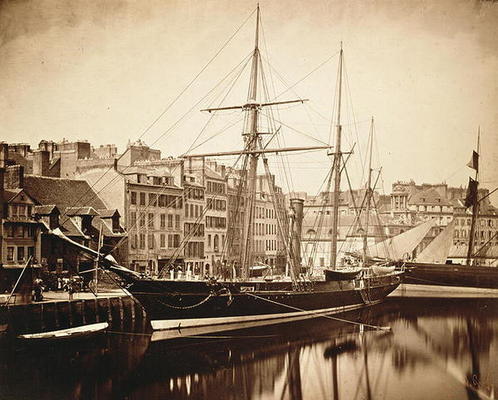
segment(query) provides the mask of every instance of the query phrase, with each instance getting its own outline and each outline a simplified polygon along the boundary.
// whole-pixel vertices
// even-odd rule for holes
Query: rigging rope
[[[254,9],[243,22],[228,39],[222,45],[212,58],[207,62],[195,76],[187,85],[172,101],[146,128],[140,135],[138,139],[139,140],[148,132],[181,97],[192,85],[208,67],[218,56],[227,46],[256,11],[256,9]],[[114,168],[114,166],[110,166],[104,173],[71,207],[75,207],[95,186],[108,172]],[[118,157],[117,162],[128,152],[128,148]],[[64,211],[61,216],[65,215]],[[92,199],[96,196],[94,196],[90,199]],[[161,138],[164,134],[160,136]]]

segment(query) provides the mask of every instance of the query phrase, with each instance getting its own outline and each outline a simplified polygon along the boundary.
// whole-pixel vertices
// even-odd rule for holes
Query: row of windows
[[[159,216],[158,220],[160,228],[180,229],[180,214],[164,214],[166,213],[158,214],[141,212],[139,213],[138,226],[141,227],[145,227],[146,223],[148,228],[155,229],[157,225],[155,216],[158,215]],[[137,212],[132,211],[130,214],[130,223],[129,225],[131,229],[137,226]]]
[[[498,219],[497,221],[493,221],[493,219],[487,218],[489,219],[482,218],[478,218],[477,220],[477,224],[482,227],[488,226],[489,227],[493,227],[496,225],[498,228]],[[470,226],[471,224],[471,218],[466,218],[464,219],[460,218],[456,220],[456,225],[460,225],[462,226],[466,225]]]
[[[486,240],[491,240],[496,236],[496,232],[491,231],[487,231],[487,235],[486,236],[486,231],[475,231],[474,234],[475,239],[479,239],[483,240],[488,239]],[[462,229],[462,230],[455,229],[454,234],[454,238],[466,238],[471,234],[466,230]]]
[[[7,237],[14,238],[12,237],[21,238],[34,238],[36,234],[36,226],[34,225],[27,225],[29,226],[22,225],[18,225],[10,224],[5,227],[6,232],[5,233]]]
[[[147,193],[142,192],[138,192],[130,191],[130,203],[133,205],[147,206],[151,207],[174,208],[183,208],[183,199],[181,196],[167,195],[163,194],[149,193],[147,199]]]
[[[266,224],[266,234],[273,234],[273,235],[277,234],[277,225],[273,224]]]
[[[185,257],[198,258],[204,258],[204,242],[189,242],[185,247]]]
[[[21,204],[13,204],[9,206],[9,216],[12,217],[31,217],[32,213],[32,207],[31,205]]]
[[[203,208],[202,205],[188,204],[186,204],[185,207],[185,217],[188,217],[195,218],[199,217],[202,213]]]
[[[211,246],[215,252],[217,252],[221,251],[221,250],[224,245],[225,240],[225,236],[224,234],[220,235],[217,234],[213,235],[213,241],[212,239],[212,235],[209,234],[207,238],[207,247],[211,250]]]
[[[34,256],[35,250],[36,249],[32,246],[8,246],[7,249],[7,261],[14,262],[12,261],[22,262],[26,262],[29,257]]]
[[[180,245],[180,234],[168,234],[168,235],[161,233],[159,236],[159,243],[156,243],[156,236],[158,235],[140,233],[131,235],[131,249],[143,249],[147,248],[151,250],[158,248],[165,249],[167,248],[172,249],[177,249]]]
[[[275,210],[273,209],[266,209],[266,218],[270,218],[271,219],[275,218]]]
[[[209,198],[207,200],[207,207],[209,210],[226,211],[226,200],[222,200]]]
[[[208,181],[207,183],[207,187],[206,191],[209,193],[225,194],[225,184],[223,183]]]
[[[278,244],[276,240],[266,240],[265,243],[266,251],[276,251],[277,249],[277,244]]]
[[[189,188],[189,189],[185,191],[185,195],[186,199],[204,200],[204,191],[201,189],[193,188]]]
[[[417,207],[418,211],[437,211],[441,212],[446,211],[451,211],[451,209],[450,207],[440,206],[430,206],[420,205]]]
[[[206,216],[206,228],[226,228],[226,218],[222,217],[216,217]]]
[[[244,207],[245,202],[245,198],[242,196],[240,196],[230,195],[229,200],[230,205],[234,208],[238,207],[240,208]]]
[[[265,218],[265,208],[261,207],[255,207],[255,218],[259,218],[260,219]]]
[[[192,237],[203,237],[204,235],[204,226],[203,224],[185,223],[184,226],[184,234],[186,235],[190,235],[190,233]]]
[[[241,223],[243,220],[244,222],[244,212],[240,211],[235,216],[235,211],[229,211],[229,217],[232,222],[233,220],[233,223]]]

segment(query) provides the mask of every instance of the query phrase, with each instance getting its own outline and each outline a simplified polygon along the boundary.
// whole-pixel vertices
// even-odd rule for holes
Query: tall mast
[[[476,225],[476,221],[478,216],[479,209],[478,192],[478,169],[477,167],[475,174],[476,190],[476,194],[472,206],[472,212],[471,225],[467,253],[467,257],[466,264],[471,265],[474,243],[474,238]],[[480,126],[478,127],[477,148],[477,153],[479,158],[480,146]]]
[[[363,238],[363,263],[365,264],[367,256],[367,240],[369,224],[370,209],[371,197],[373,195],[373,191],[371,187],[372,183],[371,181],[372,173],[372,153],[373,143],[374,123],[374,119],[372,116],[371,120],[371,124],[369,142],[370,140],[369,154],[368,175],[366,191],[366,217],[365,232]]]
[[[260,11],[258,3],[257,8],[255,43],[252,59],[251,75],[248,96],[248,115],[247,128],[245,136],[245,148],[250,151],[256,150],[258,139],[258,116],[259,110],[257,102],[258,77],[259,57],[259,29]],[[244,230],[244,241],[242,259],[242,277],[246,279],[249,275],[249,267],[253,261],[253,225],[256,196],[256,186],[257,174],[258,154],[253,153],[249,155],[248,185],[247,198],[249,204],[246,207]]]
[[[332,227],[331,248],[330,257],[332,270],[336,268],[337,258],[337,242],[338,230],[339,208],[340,183],[341,181],[341,161],[342,157],[341,148],[341,134],[342,128],[340,120],[341,114],[342,77],[342,70],[343,56],[342,41],[341,43],[339,62],[339,81],[338,104],[335,148],[333,165],[334,175],[333,211]]]

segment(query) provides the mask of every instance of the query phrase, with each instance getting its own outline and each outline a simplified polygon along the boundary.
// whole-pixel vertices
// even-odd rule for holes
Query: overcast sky
[[[337,53],[340,41],[344,42],[347,83],[344,93],[343,117],[346,148],[358,141],[358,148],[364,154],[370,116],[375,116],[377,137],[374,163],[383,167],[384,190],[389,193],[392,182],[397,179],[433,183],[445,181],[453,186],[465,185],[471,171],[465,166],[476,143],[477,127],[481,125],[482,183],[491,190],[498,185],[498,2],[463,0],[422,1],[402,0],[292,1],[260,1],[263,27],[262,52],[272,68],[266,66],[267,76],[273,79],[277,95],[285,90],[284,79],[290,87],[327,59],[332,59],[283,96],[281,100],[298,96],[310,99],[309,105],[282,109],[279,118],[295,129],[328,142],[332,104],[336,85]],[[176,97],[250,15],[257,3],[230,0],[164,1],[69,1],[65,0],[3,1],[0,5],[0,139],[10,142],[27,142],[35,146],[42,139],[86,139],[95,145],[115,143],[121,152],[129,139],[135,140],[142,135],[145,142],[161,149],[164,156],[181,154],[188,149],[210,116],[197,110],[214,103],[214,97],[200,103],[184,121],[168,131],[173,124],[251,51],[254,33],[254,14],[241,28],[235,37],[166,114],[148,132],[143,132]],[[325,176],[328,160],[322,152],[287,157],[292,169],[292,180],[279,180],[284,189],[317,191]],[[240,147],[240,112],[217,116],[201,135],[199,143],[229,124],[235,125],[196,151],[228,150]],[[314,141],[282,125],[286,145],[315,145]],[[244,102],[247,82],[236,86],[225,103]],[[361,177],[359,163],[356,158],[351,164],[353,182],[358,183]],[[281,164],[272,161],[275,172],[281,172]]]

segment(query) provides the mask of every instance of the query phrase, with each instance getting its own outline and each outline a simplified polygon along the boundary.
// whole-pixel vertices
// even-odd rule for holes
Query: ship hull
[[[254,281],[242,282],[181,281],[169,280],[140,280],[131,285],[128,289],[144,307],[154,329],[178,329],[211,325],[225,326],[229,329],[229,325],[250,322],[274,324],[280,319],[297,318],[306,318],[351,310],[380,302],[401,283],[401,273],[397,273],[387,276],[365,279],[358,281],[336,282],[308,282],[300,288],[293,287],[291,282],[258,282]]]
[[[407,271],[404,279],[405,283],[423,285],[453,286],[464,287],[489,288],[498,288],[498,268],[492,267],[483,267],[454,264],[440,264],[418,263],[406,263],[405,266]]]

